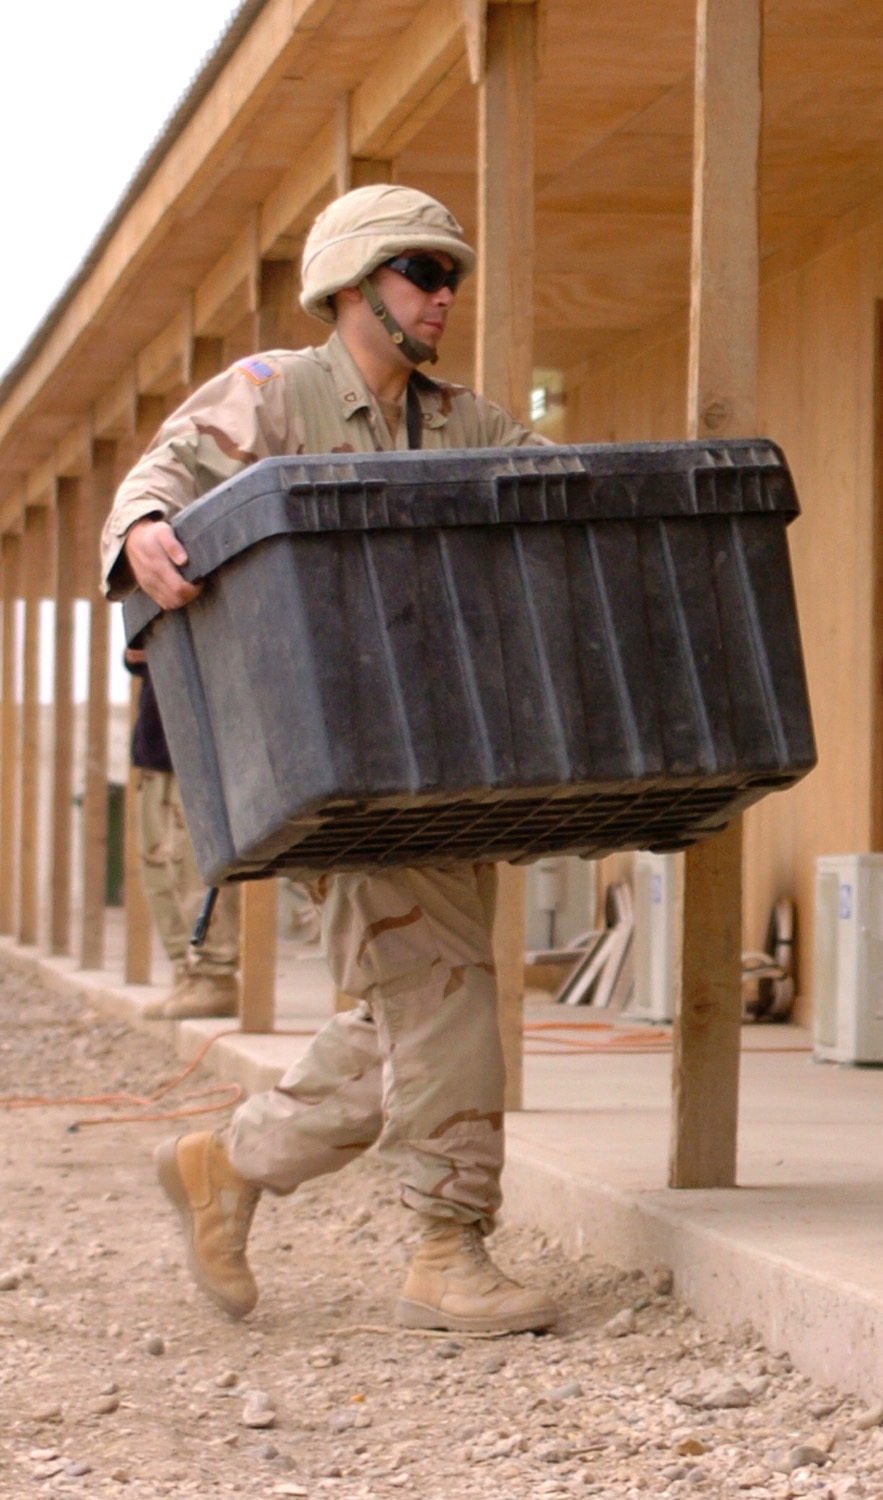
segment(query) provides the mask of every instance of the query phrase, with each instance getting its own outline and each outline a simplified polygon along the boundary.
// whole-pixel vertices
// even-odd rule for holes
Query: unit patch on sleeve
[[[260,386],[277,377],[278,372],[259,359],[251,357],[237,362],[237,368],[243,372],[254,384]]]

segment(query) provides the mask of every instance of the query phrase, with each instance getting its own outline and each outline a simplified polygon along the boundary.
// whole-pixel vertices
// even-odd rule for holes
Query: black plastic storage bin
[[[191,506],[174,523],[190,559],[186,576],[207,579],[201,596],[185,609],[165,614],[139,593],[125,607],[128,639],[144,638],[201,874],[210,884],[285,871],[300,878],[324,871],[480,859],[530,860],[554,851],[595,856],[619,848],[681,849],[814,766],[815,755],[785,532],[799,506],[785,461],[774,444],[756,441],[289,457],[261,461]]]

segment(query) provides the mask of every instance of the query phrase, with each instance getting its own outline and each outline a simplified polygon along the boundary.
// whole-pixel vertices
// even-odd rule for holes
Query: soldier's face
[[[446,285],[433,292],[424,291],[405,276],[387,266],[381,266],[375,274],[374,279],[380,296],[395,320],[406,333],[435,349],[444,334],[448,315],[456,297],[456,292]],[[443,252],[415,250],[403,254],[431,258],[448,271],[454,270],[454,260]]]

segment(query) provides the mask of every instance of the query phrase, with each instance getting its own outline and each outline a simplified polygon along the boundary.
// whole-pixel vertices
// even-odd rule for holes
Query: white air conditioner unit
[[[847,1064],[883,1064],[883,853],[819,857],[816,866],[814,965],[814,1051],[816,1058]]]
[[[627,1010],[627,1015],[655,1022],[669,1022],[674,1016],[677,925],[678,855],[640,851],[635,854],[633,875],[634,891],[634,991]]]

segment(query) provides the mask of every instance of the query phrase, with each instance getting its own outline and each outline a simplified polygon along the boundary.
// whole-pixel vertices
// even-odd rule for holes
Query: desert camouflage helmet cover
[[[380,265],[407,250],[434,250],[448,253],[464,274],[474,269],[475,253],[463,238],[461,226],[444,206],[424,192],[403,186],[379,184],[355,189],[332,202],[317,218],[307,238],[303,251],[301,304],[306,311],[326,322],[334,322],[334,313],[328,298],[345,286],[355,286]]]

